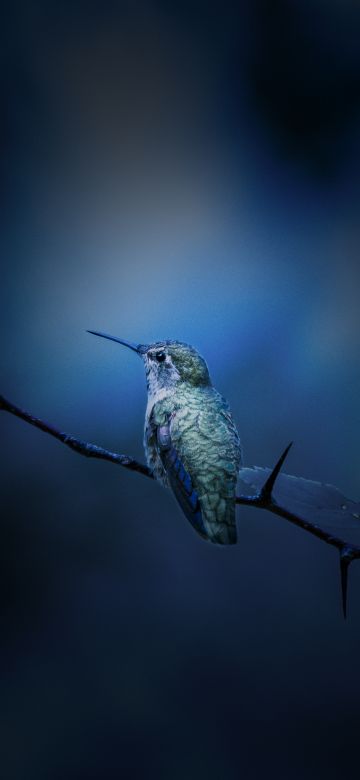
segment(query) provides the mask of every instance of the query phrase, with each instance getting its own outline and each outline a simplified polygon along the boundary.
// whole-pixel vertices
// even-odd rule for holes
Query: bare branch
[[[332,523],[339,522],[343,537],[348,536],[347,530],[360,533],[360,504],[345,498],[336,487],[279,473],[291,446],[290,443],[272,470],[259,467],[242,468],[239,473],[240,480],[257,490],[256,495],[241,495],[236,497],[236,504],[244,505],[267,510],[283,518],[307,531],[321,540],[337,548],[340,554],[340,565],[343,613],[346,617],[347,576],[350,563],[355,559],[360,558],[360,546],[325,529]],[[126,455],[115,453],[91,443],[86,442],[64,432],[23,410],[0,395],[0,409],[14,415],[54,437],[81,455],[106,460],[153,479],[154,475],[149,467]],[[278,501],[273,494],[274,488],[279,489],[279,482],[282,501]],[[320,526],[316,520],[322,521]]]
[[[69,447],[76,452],[84,456],[97,458],[106,460],[131,470],[142,474],[150,478],[154,478],[151,470],[145,465],[138,462],[130,456],[125,455],[112,452],[96,445],[86,442],[60,430],[27,412],[18,407],[0,395],[0,410],[6,411],[16,416],[30,424],[49,434]]]
[[[275,499],[271,498],[264,502],[259,494],[254,496],[245,496],[241,495],[236,497],[236,503],[257,508],[261,508],[271,512],[287,520],[310,533],[325,542],[335,547],[341,552],[345,547],[349,549],[349,554],[351,551],[351,560],[360,557],[360,548],[355,545],[347,544],[344,540],[330,533],[316,525],[302,518],[276,503]]]
[[[236,503],[267,510],[289,521],[339,550],[343,614],[346,618],[347,579],[349,564],[360,556],[360,546],[344,538],[350,534],[360,534],[360,504],[348,499],[335,487],[297,477],[286,475],[280,475],[280,485],[279,492],[283,502],[287,507],[278,502],[273,495],[273,490],[278,479],[280,471],[291,445],[289,445],[272,470],[256,467],[240,469],[239,479],[257,489],[256,495],[243,495],[236,497]],[[326,526],[334,524],[342,530],[342,537],[332,533],[331,529],[326,530]],[[317,521],[319,517],[321,521],[321,527]]]

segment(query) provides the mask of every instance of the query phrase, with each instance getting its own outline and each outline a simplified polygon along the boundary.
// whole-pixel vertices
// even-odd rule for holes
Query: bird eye
[[[160,362],[164,362],[166,358],[166,354],[164,352],[160,352],[156,354],[156,359],[160,364]]]

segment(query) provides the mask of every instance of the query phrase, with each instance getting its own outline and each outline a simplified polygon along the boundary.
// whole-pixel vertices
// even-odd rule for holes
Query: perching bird
[[[164,341],[146,345],[136,345],[100,332],[88,331],[96,335],[119,342],[136,352],[143,359],[146,375],[148,400],[145,418],[144,445],[148,464],[155,477],[164,485],[171,488],[184,513],[197,532],[205,539],[218,544],[236,544],[235,506],[237,477],[241,461],[240,439],[227,402],[213,387],[206,362],[192,346],[176,341]]]
[[[136,344],[96,331],[89,332],[127,346],[141,357],[145,365],[148,393],[148,402],[146,411],[144,442],[148,465],[143,465],[127,455],[112,452],[96,445],[81,440],[60,430],[27,412],[0,395],[0,409],[11,413],[51,435],[82,455],[107,460],[151,478],[157,478],[164,486],[169,486],[189,521],[202,538],[217,544],[234,544],[236,540],[235,504],[265,509],[295,524],[336,548],[340,554],[340,563],[343,611],[346,616],[347,577],[349,565],[353,560],[360,557],[360,503],[348,499],[336,488],[330,485],[279,473],[291,446],[287,447],[273,469],[258,467],[243,467],[239,436],[227,403],[212,385],[206,362],[194,348],[181,342],[168,340],[148,345]],[[237,480],[245,489],[252,488],[253,493],[236,495]]]

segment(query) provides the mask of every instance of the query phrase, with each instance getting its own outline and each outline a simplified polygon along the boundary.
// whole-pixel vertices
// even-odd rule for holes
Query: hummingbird
[[[195,530],[203,539],[216,544],[235,544],[237,540],[235,516],[237,479],[242,460],[240,438],[227,401],[213,386],[206,361],[193,346],[179,341],[168,340],[147,344],[136,344],[101,332],[89,330],[91,334],[117,342],[132,350],[144,361],[147,389],[147,402],[144,431],[144,446],[147,463],[154,476],[163,486],[171,489],[184,514]]]
[[[148,466],[140,463],[130,456],[114,452],[71,435],[26,411],[0,395],[0,410],[7,411],[60,441],[82,456],[106,460],[160,481],[162,485],[170,488],[188,520],[202,538],[216,544],[234,544],[236,540],[235,506],[240,505],[267,510],[300,527],[339,551],[343,613],[346,618],[348,570],[352,561],[360,558],[360,503],[347,498],[335,486],[280,472],[291,447],[291,441],[272,469],[256,466],[243,467],[240,439],[227,402],[212,384],[206,362],[193,346],[177,341],[167,340],[150,344],[135,344],[105,333],[90,330],[92,334],[120,343],[138,354],[144,364],[147,384],[148,400],[145,417],[144,444]],[[234,491],[239,478],[241,494],[236,496]]]

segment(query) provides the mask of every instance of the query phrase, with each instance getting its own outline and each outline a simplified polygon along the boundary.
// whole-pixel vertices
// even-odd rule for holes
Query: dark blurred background
[[[359,206],[360,7],[351,0],[244,0],[240,4],[193,2],[17,2],[1,4],[1,393],[76,435],[142,459],[142,432],[146,397],[142,365],[129,351],[87,335],[85,328],[104,330],[135,342],[171,338],[192,342],[207,359],[215,384],[229,400],[242,436],[246,464],[272,465],[290,439],[295,440],[287,471],[335,484],[354,499],[360,497]],[[291,780],[356,777],[360,716],[360,566],[355,563],[350,572],[349,619],[342,621],[337,552],[273,515],[238,510],[239,545],[221,550],[198,539],[168,492],[143,478],[102,462],[88,461],[5,413],[1,417],[1,777],[5,780],[107,780],[156,777],[160,780],[252,780],[263,776]]]

